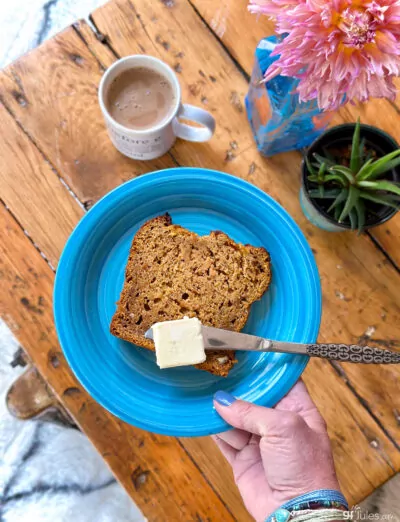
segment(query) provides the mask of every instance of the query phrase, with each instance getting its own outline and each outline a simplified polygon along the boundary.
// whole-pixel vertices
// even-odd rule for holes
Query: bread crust
[[[260,299],[269,286],[271,278],[270,256],[264,248],[236,243],[223,232],[215,231],[206,236],[200,236],[178,225],[173,224],[169,213],[147,221],[138,231],[133,239],[126,268],[124,285],[110,327],[111,333],[117,337],[150,350],[155,350],[153,341],[145,338],[144,334],[155,322],[178,319],[184,316],[199,318],[204,325],[239,331],[245,326],[252,303]],[[227,376],[237,361],[234,351],[207,351],[207,360],[195,367],[220,376]]]

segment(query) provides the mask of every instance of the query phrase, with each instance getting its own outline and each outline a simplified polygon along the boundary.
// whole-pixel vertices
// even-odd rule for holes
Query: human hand
[[[299,381],[285,397],[272,409],[259,406],[239,400],[224,392],[216,392],[214,399],[214,405],[221,417],[236,429],[215,436],[214,440],[232,467],[235,480],[247,509],[257,522],[262,522],[284,503],[302,494],[320,489],[340,490],[334,467],[331,447],[325,422],[312,400],[303,382]]]

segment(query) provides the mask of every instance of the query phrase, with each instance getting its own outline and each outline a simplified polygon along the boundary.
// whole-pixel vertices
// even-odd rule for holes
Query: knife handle
[[[400,353],[373,347],[355,345],[335,344],[311,344],[307,346],[307,354],[310,356],[345,362],[376,364],[393,364],[400,363]]]

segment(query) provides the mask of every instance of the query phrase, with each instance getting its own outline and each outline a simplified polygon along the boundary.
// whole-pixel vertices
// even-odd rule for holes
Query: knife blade
[[[307,345],[304,344],[276,341],[248,334],[210,327],[201,325],[202,332],[205,350],[236,350],[266,352],[275,352],[301,354],[307,354]],[[147,339],[153,339],[152,329],[151,328],[144,334]]]
[[[205,326],[201,326],[205,350],[240,350],[254,352],[273,352],[305,355],[344,362],[371,364],[400,364],[400,352],[395,352],[388,350],[375,347],[355,345],[337,344],[306,344],[300,343],[279,341],[268,339],[262,337]],[[153,339],[151,327],[145,334],[146,338]]]

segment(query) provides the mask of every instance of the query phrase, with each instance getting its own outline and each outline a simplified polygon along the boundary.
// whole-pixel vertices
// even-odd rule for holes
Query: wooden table
[[[55,394],[97,448],[115,474],[150,521],[250,521],[231,477],[231,471],[210,438],[178,439],[149,434],[122,423],[95,403],[79,385],[66,363],[57,341],[52,314],[52,290],[55,270],[62,249],[73,228],[88,208],[108,191],[127,180],[150,171],[180,165],[206,167],[225,171],[254,183],[278,200],[298,222],[313,248],[319,267],[323,290],[323,318],[319,340],[354,343],[368,340],[375,345],[396,348],[400,338],[400,216],[360,237],[351,233],[327,234],[306,222],[298,202],[300,153],[292,152],[265,159],[257,153],[243,107],[256,42],[273,31],[266,17],[258,20],[246,12],[246,0],[115,0],[93,12],[90,25],[81,21],[26,55],[0,73],[0,154],[1,160],[0,251],[1,313]],[[328,424],[341,484],[351,504],[358,502],[400,469],[400,400],[398,367],[335,364],[313,359],[303,377]],[[181,82],[184,101],[208,108],[218,121],[215,137],[206,145],[179,141],[165,157],[146,163],[132,161],[119,154],[110,143],[97,102],[97,88],[102,73],[117,57],[143,52],[160,57],[174,68]],[[399,104],[378,99],[360,107],[346,106],[334,117],[336,122],[360,120],[381,127],[400,140]]]

